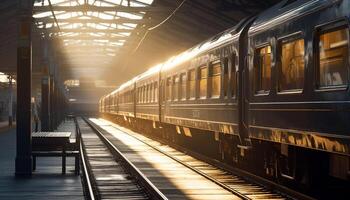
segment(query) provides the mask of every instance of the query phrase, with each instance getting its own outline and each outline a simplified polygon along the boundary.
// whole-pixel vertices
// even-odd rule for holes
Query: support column
[[[12,110],[13,104],[13,93],[12,80],[12,76],[10,76],[8,77],[9,81],[9,102],[8,107],[9,105],[8,109],[9,113],[8,114],[9,117],[8,118],[9,127],[12,127],[13,121],[13,108]]]
[[[50,76],[49,83],[49,105],[50,103],[49,111],[50,115],[49,122],[50,131],[53,131],[55,129],[54,126],[54,113],[55,111],[54,106],[55,108],[54,100],[55,102],[54,97],[55,99],[54,94],[54,80],[53,76]]]
[[[32,149],[31,142],[31,85],[32,63],[32,48],[31,39],[32,17],[32,6],[33,8],[32,0],[20,0],[19,3],[20,12],[19,13],[19,34],[17,52],[17,121],[16,132],[17,148],[15,164],[15,172],[16,176],[31,176],[32,172],[32,157],[31,153]]]
[[[42,97],[41,120],[41,127],[42,131],[50,131],[50,78],[47,76],[42,79]]]

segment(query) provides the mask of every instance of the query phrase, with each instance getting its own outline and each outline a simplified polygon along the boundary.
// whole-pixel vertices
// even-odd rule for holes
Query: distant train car
[[[349,32],[350,2],[343,0],[329,1],[325,0],[285,0],[257,16],[244,20],[232,28],[217,35],[185,52],[158,65],[123,85],[111,94],[100,99],[100,111],[106,117],[115,117],[128,122],[131,127],[141,130],[146,134],[156,133],[164,139],[202,152],[228,163],[242,167],[249,168],[256,173],[283,182],[316,187],[318,181],[328,176],[342,180],[349,180],[350,163],[349,159],[350,151],[350,99]]]

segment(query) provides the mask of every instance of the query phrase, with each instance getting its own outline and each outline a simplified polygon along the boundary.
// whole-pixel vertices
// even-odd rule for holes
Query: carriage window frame
[[[206,65],[198,67],[198,72],[197,72],[199,76],[198,77],[198,98],[201,99],[207,99],[208,97],[208,87],[209,71],[209,67]],[[201,82],[204,81],[206,82],[204,89],[205,87],[205,95],[201,95]],[[206,71],[206,76],[202,76],[202,71]]]
[[[227,63],[229,76],[228,83],[228,97],[230,94],[230,98],[233,99],[237,99],[237,90],[239,86],[238,81],[238,66],[236,66],[238,60],[237,56],[238,54],[237,52],[233,52],[228,58]]]
[[[166,82],[165,85],[166,83],[165,92],[166,90],[165,94],[165,97],[166,101],[170,101],[168,102],[172,101],[172,77],[170,76],[166,78]]]
[[[158,81],[155,81],[154,84],[154,102],[157,103],[158,102],[159,94],[158,89],[159,91],[158,85]]]
[[[230,82],[229,71],[229,61],[228,57],[224,57],[222,60],[222,71],[223,69],[222,78],[222,96],[226,99],[228,98],[229,94],[229,86]]]
[[[178,74],[174,74],[172,80],[173,80],[172,91],[172,100],[174,101],[178,101],[179,99],[179,82],[180,84],[179,76]]]
[[[304,34],[300,31],[296,32],[288,35],[286,35],[277,39],[277,51],[276,56],[277,64],[276,69],[277,67],[277,72],[276,76],[277,78],[276,84],[277,82],[277,93],[278,95],[289,94],[301,94],[304,92],[305,88],[305,84],[307,81],[307,69],[305,57],[306,54],[305,41],[307,42],[307,40],[305,40]],[[283,44],[294,42],[299,40],[303,40],[304,46],[303,48],[304,52],[304,58],[303,56],[304,62],[303,83],[301,88],[285,89],[282,90],[280,87],[280,83],[282,70],[282,59],[281,61],[282,55],[282,48]]]
[[[208,82],[210,90],[210,98],[214,99],[218,99],[221,97],[222,89],[222,84],[223,66],[221,60],[218,60],[211,62],[209,66],[209,73],[208,78],[209,76]],[[214,95],[213,92],[214,94],[213,86],[214,88],[214,78],[218,78],[217,77],[219,78],[218,85],[219,83],[218,95]],[[220,71],[219,73],[215,73],[214,75],[214,67],[219,69]]]
[[[254,70],[253,71],[253,86],[254,96],[268,96],[270,93],[272,89],[273,85],[272,79],[273,73],[273,45],[270,43],[266,42],[266,43],[261,44],[254,47],[254,51],[253,66]],[[258,89],[257,86],[257,80],[256,71],[258,67],[261,68],[262,68],[262,66],[259,59],[260,58],[260,54],[259,50],[266,48],[270,47],[270,66],[269,64],[270,69],[270,74],[269,81],[270,87],[266,90]],[[262,77],[261,73],[260,72],[259,75],[259,81]],[[237,79],[236,82],[237,84]],[[236,88],[237,90],[237,85]]]
[[[188,93],[187,95],[187,99],[191,100],[195,100],[197,96],[197,80],[196,75],[197,71],[196,68],[192,68],[194,69],[189,69],[187,73],[187,89]],[[193,78],[192,76],[193,74]],[[193,83],[193,87],[192,85]],[[192,94],[193,92],[193,96]]]
[[[179,80],[180,84],[179,85],[180,89],[179,90],[179,100],[181,101],[185,101],[187,98],[187,73],[185,72],[179,74]]]
[[[329,22],[325,24],[319,25],[315,27],[314,42],[314,65],[315,67],[314,74],[316,86],[315,90],[316,92],[333,91],[339,91],[348,90],[350,83],[350,25],[346,22],[348,21],[341,19],[343,20],[333,21]],[[347,32],[348,45],[347,66],[347,83],[342,85],[321,86],[320,81],[321,76],[320,71],[320,49],[319,44],[321,35],[324,34],[341,30],[346,28]]]

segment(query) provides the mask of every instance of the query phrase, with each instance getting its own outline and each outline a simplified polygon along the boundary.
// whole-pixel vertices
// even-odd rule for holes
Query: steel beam
[[[154,6],[138,7],[117,6],[98,6],[86,4],[82,5],[74,6],[52,6],[52,11],[56,11],[75,12],[91,11],[94,12],[126,12],[130,13],[149,12],[163,12],[167,13],[172,11],[175,8],[167,7]],[[43,12],[50,12],[51,10],[49,6],[37,6],[33,8],[34,13]]]
[[[106,19],[102,19],[96,18],[88,19],[70,18],[66,19],[58,19],[58,22],[61,23],[105,23],[120,24],[124,23],[141,24],[147,24],[151,22],[151,20],[147,19]],[[45,17],[46,18],[36,18],[34,19],[38,22],[53,23],[55,22],[54,19]]]
[[[59,31],[59,29],[55,27],[53,28],[38,28],[38,30],[45,30],[50,33],[51,32],[57,32],[68,33],[119,33],[121,32],[126,33],[134,31],[136,29],[102,29],[86,28],[82,29],[76,28],[75,29],[61,28]]]

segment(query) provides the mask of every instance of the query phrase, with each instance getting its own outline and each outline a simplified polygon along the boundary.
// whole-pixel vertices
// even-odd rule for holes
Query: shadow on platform
[[[74,176],[74,158],[67,158],[67,175],[61,175],[61,158],[39,158],[37,161],[37,168],[31,178],[23,179],[15,177],[15,166],[16,144],[16,129],[13,128],[8,130],[2,131],[0,133],[0,199],[12,200],[13,199],[31,199],[35,200],[48,199],[84,199],[82,185],[80,176]]]

